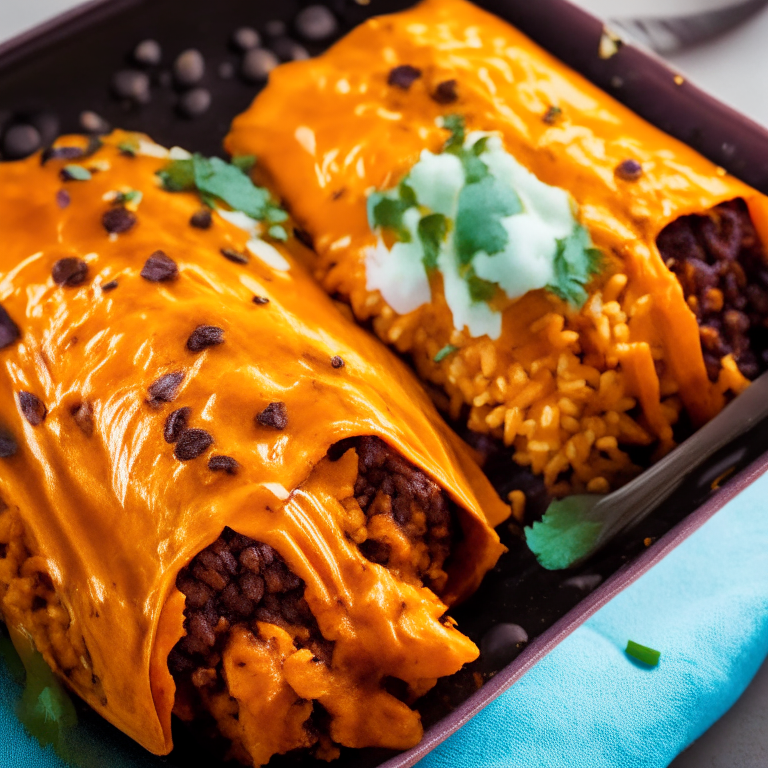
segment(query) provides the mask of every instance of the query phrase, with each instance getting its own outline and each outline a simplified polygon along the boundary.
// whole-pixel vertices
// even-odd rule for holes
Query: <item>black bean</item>
[[[186,345],[188,350],[192,352],[198,352],[210,347],[224,343],[224,329],[213,326],[201,325],[195,329],[188,339]]]
[[[264,305],[268,304],[270,300],[268,298],[261,296],[256,295],[258,296],[254,296],[252,300],[254,304],[260,305]]]
[[[212,214],[210,209],[206,208],[202,208],[193,214],[189,222],[192,227],[205,230],[210,228],[212,224]]]
[[[102,224],[108,233],[113,234],[121,234],[127,232],[136,224],[137,218],[135,214],[121,206],[117,206],[110,209],[103,214],[102,219]]]
[[[642,165],[637,160],[631,159],[626,159],[619,164],[615,170],[615,175],[622,180],[632,182],[639,180],[642,177],[643,171]]]
[[[146,104],[151,100],[150,85],[150,77],[145,73],[137,70],[129,69],[124,69],[116,72],[112,77],[111,86],[114,95],[122,99],[126,99],[141,104]]]
[[[144,66],[155,66],[159,65],[162,59],[162,49],[159,43],[153,39],[146,39],[138,44],[134,50],[133,57],[137,64]]]
[[[314,241],[310,233],[305,230],[295,227],[293,231],[294,237],[306,247],[311,250],[314,250]]]
[[[213,437],[207,432],[201,429],[187,429],[181,436],[176,444],[174,455],[179,461],[187,461],[198,457],[206,451],[214,442]]]
[[[331,359],[331,364],[334,369],[339,369],[345,367],[345,361],[341,357],[337,355]]]
[[[85,401],[76,405],[71,408],[71,414],[75,422],[85,435],[90,437],[94,431],[94,419],[93,408],[90,402]]]
[[[306,48],[299,43],[292,39],[287,37],[280,37],[273,41],[270,46],[272,51],[277,55],[279,59],[286,62],[290,61],[305,60],[310,57],[309,53]]]
[[[296,16],[295,25],[297,32],[304,38],[311,41],[322,41],[334,35],[338,30],[338,23],[334,15],[325,5],[313,5],[305,8]]]
[[[187,428],[188,420],[191,413],[191,408],[187,407],[174,410],[167,418],[164,427],[164,438],[167,443],[172,444],[176,443]]]
[[[16,342],[20,335],[19,329],[8,314],[6,310],[0,305],[0,349],[5,348]]]
[[[102,117],[93,111],[88,110],[81,112],[79,120],[81,128],[88,133],[101,135],[109,133],[111,129],[110,124]]]
[[[163,282],[170,281],[176,278],[178,274],[178,267],[176,263],[162,251],[158,250],[151,255],[145,263],[140,273],[143,278],[152,282]]]
[[[288,421],[287,411],[285,403],[281,402],[274,402],[270,404],[256,416],[257,423],[263,426],[271,427],[280,430],[286,429]]]
[[[224,257],[233,262],[239,264],[244,264],[248,263],[249,259],[246,255],[242,253],[229,248],[222,248],[220,252]]]
[[[18,396],[19,404],[23,415],[28,422],[33,426],[38,426],[43,422],[47,414],[47,408],[37,396],[27,391],[21,391]]]
[[[43,166],[49,161],[59,159],[68,160],[81,158],[85,156],[85,149],[75,146],[57,146],[45,149],[42,154],[41,159]]]
[[[189,86],[194,85],[202,79],[205,73],[205,61],[203,55],[197,49],[189,49],[180,54],[175,61],[173,67],[174,76],[177,82],[183,86]]]
[[[210,91],[206,88],[198,87],[188,91],[181,96],[178,104],[178,108],[182,115],[189,117],[196,117],[202,115],[209,109],[212,99]]]
[[[457,87],[458,83],[454,78],[440,83],[435,90],[432,95],[433,100],[440,104],[446,105],[454,103],[458,100]]]
[[[234,458],[224,455],[214,455],[209,459],[208,468],[212,471],[222,471],[232,475],[236,475],[240,465]]]
[[[32,154],[40,148],[42,141],[39,131],[32,125],[21,124],[12,126],[5,132],[2,144],[2,153],[4,157],[11,160],[24,158]]]
[[[232,45],[237,49],[244,52],[260,46],[261,42],[261,38],[258,32],[254,29],[250,27],[241,27],[234,32],[231,39]]]
[[[18,447],[16,442],[12,435],[0,427],[0,458],[9,458],[15,455],[18,451]]]
[[[276,55],[271,51],[261,48],[256,48],[247,52],[243,59],[241,67],[241,74],[243,78],[251,82],[258,83],[266,81],[271,71],[280,64]]]
[[[403,90],[408,90],[415,81],[421,77],[423,71],[410,65],[401,65],[394,68],[389,72],[388,79],[388,85],[397,87]]]
[[[52,271],[52,276],[55,283],[62,286],[74,287],[83,283],[87,279],[88,271],[87,265],[83,260],[73,257],[68,257],[58,260],[54,265]]]
[[[56,194],[56,201],[59,208],[63,209],[68,207],[71,201],[71,197],[68,191],[63,189],[59,189]]]
[[[101,286],[102,292],[110,292],[118,287],[118,280],[112,280],[106,283]]]
[[[154,382],[148,389],[149,398],[148,402],[153,405],[158,405],[163,402],[171,402],[176,398],[179,388],[185,376],[184,372],[180,371],[175,371],[162,376]]]

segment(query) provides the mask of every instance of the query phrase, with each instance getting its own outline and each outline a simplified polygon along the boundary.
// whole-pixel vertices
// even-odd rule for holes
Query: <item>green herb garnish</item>
[[[554,261],[555,273],[555,282],[546,288],[562,299],[577,307],[582,307],[588,296],[585,287],[593,276],[600,271],[603,260],[602,252],[592,246],[588,230],[579,224],[574,230],[569,237],[557,241],[557,250]]]
[[[490,318],[485,308],[476,305],[489,303],[502,291],[512,300],[527,290],[545,288],[578,308],[587,300],[586,286],[602,265],[602,254],[593,247],[588,232],[567,209],[574,210],[573,202],[567,192],[542,182],[505,151],[498,136],[469,134],[462,115],[447,115],[438,124],[450,133],[439,155],[427,151],[396,188],[371,193],[368,198],[368,222],[373,231],[387,230],[399,242],[413,244],[399,252],[398,259],[421,259],[426,272],[442,271],[449,305],[455,317],[461,306],[472,334],[495,333],[500,311],[492,306]],[[456,278],[464,282],[468,290],[455,292]],[[545,263],[527,265],[524,260],[530,258]],[[510,242],[511,231],[516,232],[517,242]],[[557,240],[554,231],[568,235]],[[460,173],[454,158],[462,164]],[[526,221],[513,219],[520,214]]]
[[[273,239],[282,242],[286,242],[288,239],[288,234],[285,228],[278,224],[279,225],[274,225],[269,228],[268,231],[269,236]]]
[[[368,217],[373,227],[392,230],[401,242],[411,242],[411,235],[403,222],[403,217],[406,211],[417,205],[415,194],[410,186],[404,181],[398,186],[396,197],[389,193],[383,193],[373,192],[368,199]]]
[[[421,218],[418,227],[418,234],[424,251],[424,255],[423,259],[425,267],[429,270],[436,268],[441,244],[444,240],[448,230],[448,220],[444,215],[437,213],[433,213]]]
[[[91,172],[83,166],[75,164],[70,164],[63,167],[62,172],[65,176],[71,180],[80,181],[89,181],[92,177]]]
[[[189,191],[197,191],[204,203],[214,208],[219,200],[225,203],[233,210],[241,212],[258,221],[265,221],[271,224],[279,224],[288,219],[288,214],[273,201],[269,191],[264,188],[256,186],[242,168],[216,157],[208,158],[196,153],[190,158],[173,160],[157,173],[165,189],[172,192]],[[286,230],[281,228],[276,231],[279,235]],[[241,166],[248,166],[240,157]]]
[[[447,344],[440,350],[438,352],[433,358],[434,362],[438,363],[442,361],[450,355],[456,352],[459,348],[451,344]]]
[[[467,272],[465,276],[471,299],[476,302],[488,302],[495,296],[498,289],[497,284],[479,277],[475,274],[474,269],[470,268]]]
[[[477,253],[484,252],[490,256],[503,251],[510,239],[500,219],[522,212],[522,206],[519,198],[514,189],[489,175],[475,183],[468,183],[462,190],[459,197],[459,206],[456,221],[456,251],[461,264],[469,264]]]
[[[51,744],[58,753],[64,747],[67,731],[77,725],[77,716],[71,699],[42,656],[29,642],[20,637],[20,642],[28,642],[28,648],[20,655],[7,637],[0,636],[0,657],[6,662],[15,680],[24,686],[23,694],[17,708],[17,716],[32,736],[36,738],[42,746]]]
[[[136,157],[139,150],[139,142],[135,139],[127,139],[117,144],[117,149],[123,154],[130,157]]]
[[[231,164],[246,174],[250,173],[256,163],[256,159],[255,155],[241,155],[232,157]]]
[[[143,197],[143,193],[139,190],[131,189],[129,190],[116,192],[113,202],[117,205],[124,205],[135,201],[138,206]]]
[[[658,665],[660,658],[660,652],[651,648],[641,645],[629,639],[626,649],[627,655],[649,666],[654,667]]]

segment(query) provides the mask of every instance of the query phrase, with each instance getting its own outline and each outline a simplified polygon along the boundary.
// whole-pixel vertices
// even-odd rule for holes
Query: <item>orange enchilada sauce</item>
[[[659,407],[659,383],[650,349],[659,349],[694,425],[701,425],[722,408],[729,383],[710,383],[705,369],[696,320],[675,277],[662,262],[655,240],[664,227],[682,215],[704,212],[723,201],[744,197],[761,238],[768,243],[768,199],[729,176],[685,145],[656,129],[567,67],[507,23],[463,0],[426,0],[409,11],[373,19],[358,28],[317,59],[287,64],[271,73],[269,85],[234,123],[225,145],[232,154],[256,153],[265,177],[290,204],[292,212],[313,237],[317,254],[311,265],[329,291],[349,297],[357,314],[364,318],[375,298],[366,290],[365,251],[377,242],[366,217],[366,199],[370,189],[391,189],[409,172],[424,149],[439,153],[448,135],[435,121],[448,114],[464,115],[468,130],[499,132],[506,150],[545,183],[568,190],[579,207],[579,217],[606,258],[604,273],[592,281],[593,292],[618,271],[629,277],[622,304],[629,308],[649,293],[653,300],[648,319],[630,323],[630,337],[620,347],[619,359],[630,395],[639,402],[646,427],[671,448],[671,430]],[[553,311],[572,316],[573,310],[541,289],[505,305],[501,338],[493,344],[526,366],[552,352],[537,340],[530,326]],[[432,283],[433,302],[416,310],[412,328],[426,323],[436,336],[449,339],[454,329],[439,278]],[[422,73],[406,90],[388,84],[389,72],[407,64]],[[450,375],[450,360],[432,365],[430,356],[418,365],[438,385]],[[643,174],[637,181],[622,180],[615,169],[628,158],[642,163]],[[440,85],[453,80],[457,99],[448,105],[435,97]],[[736,371],[736,390],[748,383]]]
[[[345,665],[333,683],[347,692],[330,698],[366,709],[366,699],[381,692],[354,682],[381,660],[380,674],[395,674],[400,664],[412,683],[454,671],[478,654],[472,643],[441,619],[446,605],[469,595],[503,550],[493,529],[508,513],[462,443],[448,431],[404,365],[341,315],[285,248],[278,246],[289,269],[277,269],[252,256],[245,266],[223,258],[222,247],[244,252],[248,235],[214,214],[212,228],[201,232],[188,223],[201,204],[196,194],[163,192],[154,175],[167,161],[149,156],[126,157],[115,147],[122,137],[117,133],[93,156],[77,162],[93,170],[89,181],[61,181],[62,160],[41,164],[40,156],[0,166],[0,304],[19,328],[20,339],[0,350],[0,427],[18,443],[16,455],[0,459],[0,498],[23,524],[30,550],[44,565],[69,620],[65,630],[82,639],[88,685],[68,674],[69,683],[93,708],[149,750],[166,754],[171,748],[170,716],[176,690],[165,660],[182,633],[183,595],[174,587],[178,571],[228,527],[273,546],[307,586],[306,597],[322,630],[331,636]],[[303,488],[332,443],[356,435],[377,435],[444,487],[460,509],[461,542],[457,545],[442,600],[424,588],[406,586],[363,558],[334,519],[334,493],[352,480],[338,475],[347,464],[331,464]],[[166,417],[178,407],[191,407],[189,426],[210,432],[214,445],[199,458],[181,462],[163,436]],[[130,188],[143,192],[133,228],[110,236],[102,223],[111,192]],[[166,282],[149,282],[139,275],[147,259],[159,249],[177,263],[178,276]],[[56,261],[72,257],[87,263],[87,277],[78,285],[58,285],[51,276]],[[199,324],[224,328],[224,343],[195,353],[186,348],[186,341]],[[150,403],[149,386],[170,372],[184,372],[173,402]],[[271,402],[284,402],[289,422],[283,431],[257,424],[253,417]],[[19,393],[32,393],[46,409],[36,425],[23,416]],[[241,465],[237,476],[207,469],[211,454],[231,455]],[[9,610],[4,619],[20,632],[34,633],[25,616]],[[420,726],[411,712],[405,733],[412,742]],[[292,675],[301,682],[301,659],[295,660]],[[58,144],[75,145],[83,140],[72,136]],[[75,418],[87,403],[90,419]],[[334,355],[345,360],[342,369],[331,365]],[[254,295],[270,299],[268,304],[253,303]],[[354,655],[367,642],[367,655]]]

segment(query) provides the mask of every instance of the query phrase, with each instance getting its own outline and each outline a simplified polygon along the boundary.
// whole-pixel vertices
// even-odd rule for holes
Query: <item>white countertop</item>
[[[743,26],[703,46],[669,57],[669,61],[691,80],[768,128],[768,7],[762,13]],[[672,768],[767,768],[768,757],[768,666],[767,662],[739,702],[706,734],[672,764]],[[603,17],[669,15],[719,7],[730,0],[574,0],[580,5]],[[10,37],[52,16],[79,4],[75,0],[0,0],[0,41]]]

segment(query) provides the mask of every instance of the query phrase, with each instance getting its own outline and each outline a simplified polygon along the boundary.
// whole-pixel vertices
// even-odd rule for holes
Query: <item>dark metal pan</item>
[[[370,15],[400,10],[412,4],[412,0],[374,0],[366,6],[352,0],[329,0],[339,24],[336,33],[318,44],[301,40],[293,21],[305,3],[289,0],[256,3],[244,0],[96,0],[0,46],[0,134],[15,124],[35,124],[45,142],[59,132],[79,131],[82,110],[93,110],[115,126],[147,132],[161,143],[217,155],[231,119],[248,105],[259,90],[236,75],[241,57],[227,44],[234,29],[247,24],[264,33],[268,21],[284,20],[287,34],[315,54]],[[473,598],[455,612],[459,627],[486,651],[475,664],[439,684],[420,706],[427,731],[422,743],[402,755],[380,750],[343,751],[338,768],[407,768],[437,745],[512,684],[592,614],[671,551],[768,468],[768,430],[763,422],[733,445],[713,457],[656,512],[582,566],[565,574],[545,571],[505,524],[499,531],[510,549]],[[742,180],[768,194],[768,132],[682,79],[654,56],[627,45],[606,61],[597,55],[603,24],[564,0],[483,0],[479,4],[516,25],[539,44],[657,126],[684,141]],[[152,71],[151,101],[142,105],[115,98],[109,91],[113,72],[131,66],[130,53],[138,42],[149,37],[161,42],[164,62]],[[197,47],[206,59],[206,73],[200,85],[211,91],[212,107],[193,120],[178,114],[179,92],[167,84],[170,64],[182,50]],[[157,764],[184,767],[199,764],[200,752],[181,727],[176,729],[177,747],[169,758],[157,758]],[[485,469],[502,495],[522,481],[505,455],[491,457]],[[491,649],[486,641],[489,630],[500,623],[513,623],[526,629],[529,642]],[[271,766],[307,766],[315,762],[303,755],[273,759]],[[717,479],[731,469],[730,479],[721,486]]]

